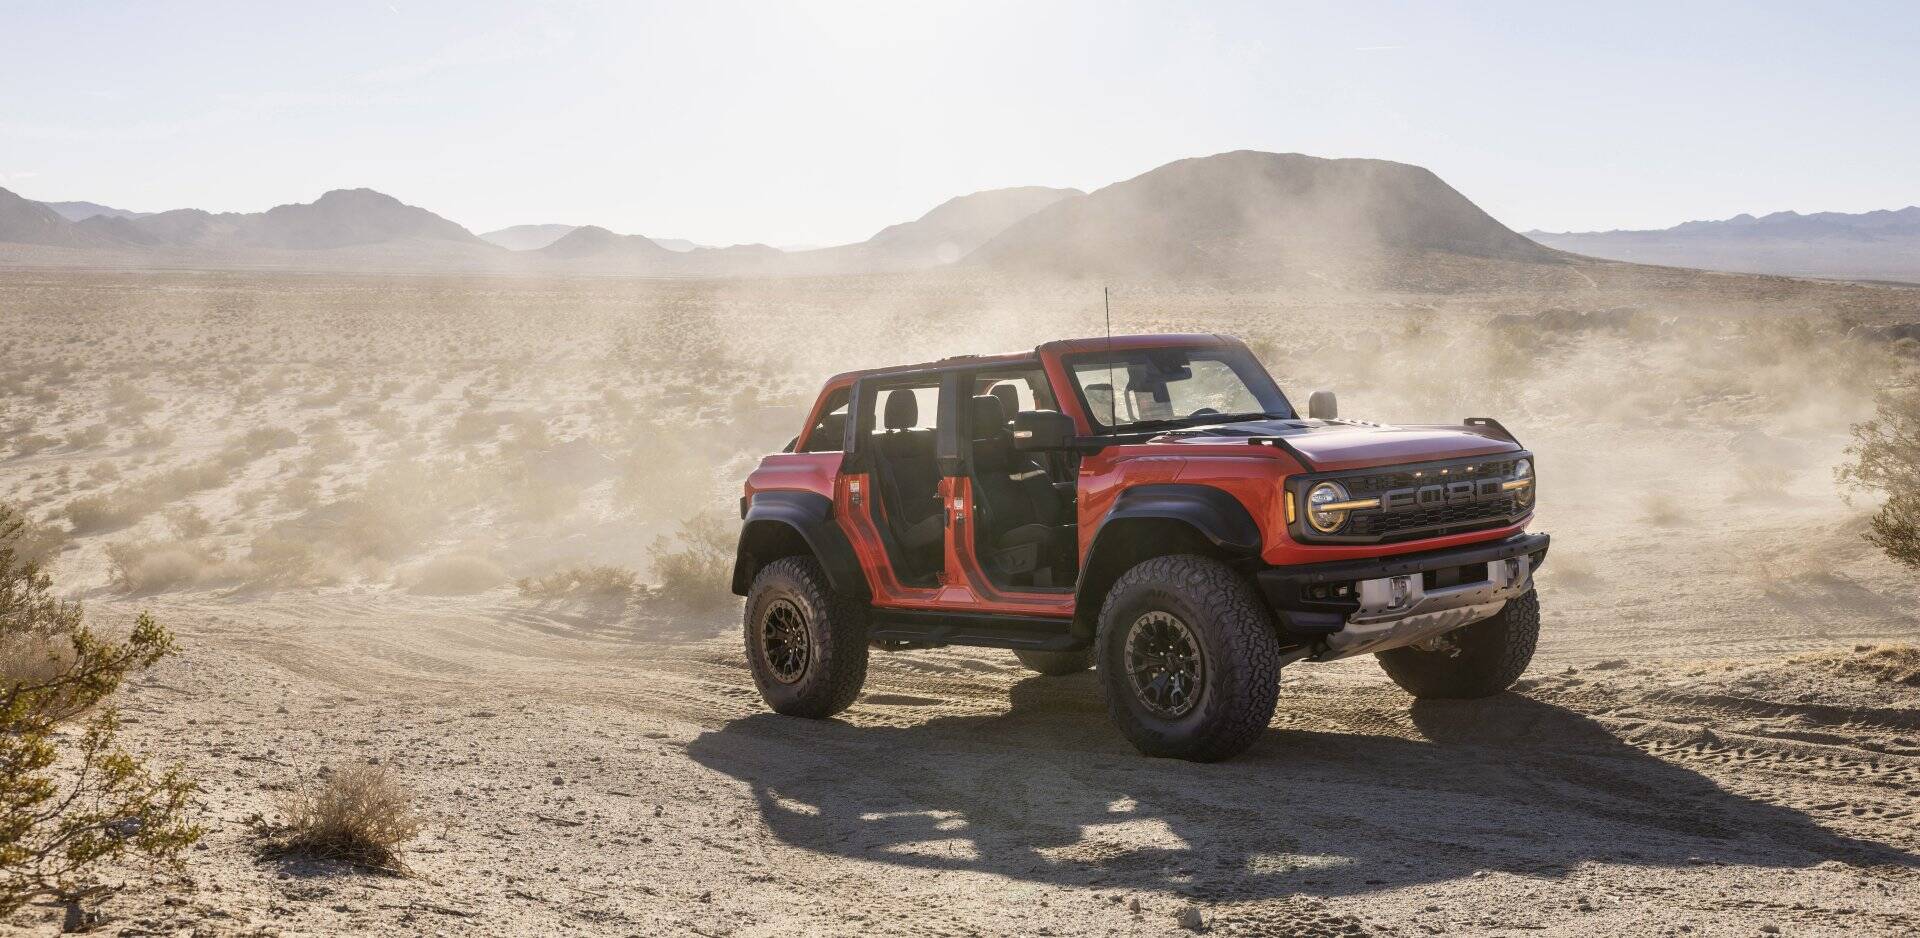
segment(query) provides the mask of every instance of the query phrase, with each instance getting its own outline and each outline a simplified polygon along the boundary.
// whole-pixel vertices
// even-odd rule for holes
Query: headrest
[[[836,448],[842,445],[847,417],[846,413],[836,413],[823,416],[808,438],[809,449],[823,446],[830,446]]]
[[[971,397],[971,417],[972,437],[977,440],[991,439],[1006,432],[1007,413],[1000,397],[992,394]]]
[[[911,429],[918,424],[917,397],[911,389],[895,389],[889,391],[884,407],[884,425],[886,429],[893,430]]]
[[[1018,390],[1013,384],[1003,382],[993,385],[988,392],[1001,400],[1004,415],[1010,415],[1020,412],[1020,407]]]

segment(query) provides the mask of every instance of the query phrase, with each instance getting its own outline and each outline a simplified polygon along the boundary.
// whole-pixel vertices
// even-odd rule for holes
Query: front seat
[[[992,393],[971,398],[972,473],[979,530],[976,543],[1000,574],[1027,582],[1023,585],[1052,586],[1056,569],[1062,565],[1064,551],[1071,542],[1070,506],[1063,501],[1045,469],[1024,454],[1014,450],[1002,399]]]
[[[888,527],[915,575],[928,573],[940,567],[944,525],[938,491],[939,473],[934,451],[933,431],[913,429],[918,425],[917,398],[911,389],[889,390],[883,409],[883,421],[886,432],[877,439],[881,457],[876,463]]]

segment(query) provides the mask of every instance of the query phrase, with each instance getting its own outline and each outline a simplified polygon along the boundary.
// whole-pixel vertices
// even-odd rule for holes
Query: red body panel
[[[1293,541],[1287,530],[1284,480],[1309,469],[1282,447],[1250,445],[1246,436],[1200,432],[1105,448],[1082,457],[1078,479],[1078,552],[1084,564],[1101,521],[1124,492],[1139,485],[1162,483],[1207,485],[1229,493],[1244,506],[1262,531],[1262,562],[1278,566],[1396,555],[1503,539],[1526,529],[1532,515],[1503,528],[1389,544],[1313,545]],[[1074,596],[1067,590],[1020,592],[999,590],[990,582],[972,548],[974,507],[970,479],[949,477],[939,482],[946,522],[943,571],[934,587],[910,587],[899,580],[886,553],[874,512],[881,511],[866,475],[840,475],[841,453],[783,453],[767,457],[746,482],[746,495],[773,489],[815,492],[833,500],[835,518],[853,546],[876,607],[952,611],[1066,618],[1074,615]],[[1286,441],[1312,464],[1312,471],[1335,471],[1516,452],[1520,447],[1479,427],[1399,427],[1358,423],[1317,423],[1288,435]],[[807,428],[818,422],[827,397],[862,376],[962,364],[982,368],[1039,360],[1055,389],[1062,412],[1073,418],[1081,435],[1095,429],[1074,393],[1063,356],[1112,350],[1231,344],[1235,341],[1211,334],[1070,340],[1041,345],[1035,352],[971,358],[839,375],[829,381],[809,414]],[[857,505],[852,496],[856,488],[864,495]]]

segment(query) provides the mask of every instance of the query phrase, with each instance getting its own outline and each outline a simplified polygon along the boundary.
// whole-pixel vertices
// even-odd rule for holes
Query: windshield
[[[1266,371],[1243,348],[1153,349],[1090,355],[1069,360],[1069,368],[1092,421],[1102,430],[1147,430],[1266,417],[1289,418],[1295,414]]]

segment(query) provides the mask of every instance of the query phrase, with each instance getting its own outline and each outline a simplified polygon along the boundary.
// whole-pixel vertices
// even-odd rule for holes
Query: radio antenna
[[[1109,418],[1108,429],[1113,429],[1117,424],[1117,398],[1119,391],[1115,378],[1112,338],[1110,288],[1103,284],[1103,308],[1105,317],[1106,345],[1106,355],[1109,365],[1109,380],[1108,384],[1109,404]]]

